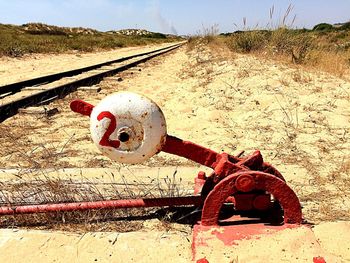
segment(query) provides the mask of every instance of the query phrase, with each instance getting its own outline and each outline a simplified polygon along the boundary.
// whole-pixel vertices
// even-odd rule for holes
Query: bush
[[[253,51],[259,50],[265,47],[267,43],[268,34],[266,32],[256,31],[246,31],[242,32],[236,33],[232,35],[231,36],[228,42],[231,49],[235,51],[247,53]]]
[[[265,51],[270,55],[287,56],[291,58],[294,63],[303,63],[308,54],[309,51],[313,44],[313,40],[310,34],[306,31],[296,30],[291,30],[283,27],[272,31],[262,30],[246,31],[242,31],[238,33],[235,33],[228,37],[227,44],[233,51],[247,53],[257,51]]]
[[[340,28],[342,30],[350,30],[350,22],[346,22],[348,23],[344,23]]]
[[[298,31],[290,30],[285,28],[281,28],[272,32],[270,41],[269,42],[269,46],[273,53],[283,55],[287,55],[292,57],[292,61],[296,63],[302,63],[306,57],[312,45],[312,39],[309,34],[301,33]]]
[[[312,30],[315,31],[330,31],[330,30],[334,29],[333,25],[326,23],[321,23],[316,25],[315,25]]]
[[[152,33],[144,36],[147,38],[155,38],[162,39],[166,39],[166,35],[161,33]]]

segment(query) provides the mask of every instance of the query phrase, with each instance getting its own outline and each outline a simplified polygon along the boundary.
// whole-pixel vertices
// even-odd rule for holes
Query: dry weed
[[[35,130],[40,129],[40,125],[33,127],[29,121],[18,125],[16,128],[3,125],[0,128],[0,132],[2,135],[1,140],[1,144],[4,148],[2,153],[7,157],[0,162],[0,166],[5,167],[9,167],[10,162],[22,164],[22,167],[40,168],[55,167],[61,166],[62,167],[70,167],[71,165],[62,159],[75,153],[72,149],[67,150],[67,146],[74,138],[74,134],[68,135],[66,141],[55,141],[51,140],[50,142],[46,141],[45,138],[34,139]]]
[[[34,179],[32,174],[21,173],[16,181],[5,181],[0,183],[0,205],[10,206],[42,204],[76,202],[144,198],[185,196],[191,193],[193,189],[186,189],[182,183],[182,179],[176,176],[176,169],[172,175],[165,178],[154,178],[148,177],[145,181],[141,181],[137,178],[132,173],[128,174],[128,178],[119,173],[114,173],[108,174],[110,181],[105,181],[94,179],[82,178],[82,180],[65,179],[57,178],[51,178],[43,172],[38,171],[42,174]],[[25,215],[4,216],[0,218],[0,227],[30,227],[56,229],[62,229],[72,231],[105,231],[116,230],[120,232],[134,231],[142,228],[142,220],[153,218],[157,218],[165,221],[182,220],[186,213],[191,213],[193,208],[183,208],[182,212],[175,209],[145,208],[140,208],[136,209],[104,209],[84,211],[64,212],[56,212],[39,214]]]

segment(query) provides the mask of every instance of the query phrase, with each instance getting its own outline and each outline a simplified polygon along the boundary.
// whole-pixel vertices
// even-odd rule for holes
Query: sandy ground
[[[69,54],[53,54],[49,55],[43,54],[29,55],[19,58],[0,57],[0,85],[4,85],[27,79],[38,77],[79,68],[89,65],[97,64],[131,55],[137,53],[152,51],[157,48],[165,47],[174,44],[172,43],[163,43],[165,44],[150,45],[142,47],[134,47],[122,48],[110,51],[103,51],[98,53],[98,56],[94,53],[73,52]]]
[[[186,248],[191,245],[185,235],[181,236],[176,232],[161,232],[151,228],[147,232],[115,233],[110,232],[108,233],[86,233],[82,234],[76,233],[57,232],[53,235],[47,231],[32,231],[20,230],[15,232],[12,230],[3,230],[1,234],[0,241],[1,250],[6,252],[6,262],[111,262],[190,262],[191,258],[190,251]],[[163,249],[167,253],[160,253]],[[162,250],[158,250],[161,246]]]
[[[312,256],[322,256],[329,262],[346,262],[350,260],[350,234],[349,223],[340,221],[350,221],[350,154],[349,121],[350,117],[349,82],[324,73],[308,71],[300,67],[292,66],[241,55],[233,55],[220,46],[210,50],[202,45],[191,49],[184,47],[177,51],[140,66],[142,71],[125,72],[113,78],[109,78],[98,84],[103,90],[99,93],[76,92],[61,100],[51,103],[48,107],[57,107],[60,113],[49,118],[24,114],[17,115],[2,123],[0,143],[3,149],[0,164],[1,168],[18,168],[23,175],[30,168],[50,168],[87,167],[119,169],[126,166],[114,163],[99,154],[89,138],[89,119],[70,112],[68,103],[76,97],[93,104],[112,92],[123,90],[135,91],[148,96],[160,105],[167,119],[168,133],[201,144],[219,152],[224,151],[234,154],[242,150],[249,152],[260,148],[266,161],[272,163],[283,175],[299,197],[302,204],[304,217],[310,224],[317,224],[312,229],[304,227],[296,231],[288,230],[278,232],[269,237],[241,241],[234,250],[215,243],[216,251],[208,249],[206,255],[214,262],[279,262],[283,259],[287,262],[312,262]],[[137,168],[172,166],[190,166],[199,169],[196,165],[182,158],[161,153]],[[17,247],[26,248],[26,243],[12,241],[28,235],[26,231],[5,230],[0,237],[1,249],[8,249],[8,242],[15,242]],[[174,256],[172,262],[190,261],[190,246],[175,246],[180,256]],[[171,242],[184,243],[178,231],[163,246],[162,253],[175,253]],[[134,262],[154,262],[153,252],[147,252],[147,256]],[[51,239],[57,233],[39,232],[39,236],[46,236]],[[192,181],[194,174],[183,175],[186,182]],[[86,261],[80,254],[73,256],[72,260]],[[37,246],[46,245],[39,237]],[[140,255],[146,255],[144,248],[139,248]],[[66,63],[67,56],[62,56],[62,66]],[[155,232],[150,243],[157,239]],[[106,255],[95,252],[106,260]],[[90,244],[98,242],[91,237]],[[133,262],[127,255],[126,262]],[[71,240],[80,240],[75,235]],[[57,56],[55,65],[60,64]],[[51,248],[56,245],[49,242]],[[124,81],[117,81],[120,76]],[[48,258],[42,258],[46,263]],[[165,261],[160,258],[157,262]]]

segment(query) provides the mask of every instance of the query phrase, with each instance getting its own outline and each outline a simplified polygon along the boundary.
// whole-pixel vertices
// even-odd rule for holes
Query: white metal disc
[[[130,92],[119,92],[110,95],[103,99],[98,105],[94,107],[91,115],[90,130],[93,141],[103,154],[116,161],[126,163],[139,163],[148,159],[161,150],[165,142],[167,132],[166,127],[166,122],[163,114],[158,105],[148,98],[138,94]]]

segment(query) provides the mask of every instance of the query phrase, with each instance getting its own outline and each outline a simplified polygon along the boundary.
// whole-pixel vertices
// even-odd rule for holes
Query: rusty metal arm
[[[159,198],[120,200],[112,200],[89,202],[58,203],[54,204],[29,205],[17,206],[10,206],[0,207],[0,215],[30,214],[33,213],[59,212],[70,211],[80,211],[94,209],[115,209],[126,208],[149,207],[161,207],[170,206],[193,205],[202,205],[203,201],[201,196],[188,196],[184,197],[173,197]]]
[[[212,168],[217,159],[220,155],[216,152],[196,144],[189,141],[185,141],[176,137],[169,135],[167,135],[165,144],[162,149],[162,151],[183,157],[198,163],[206,166]]]

